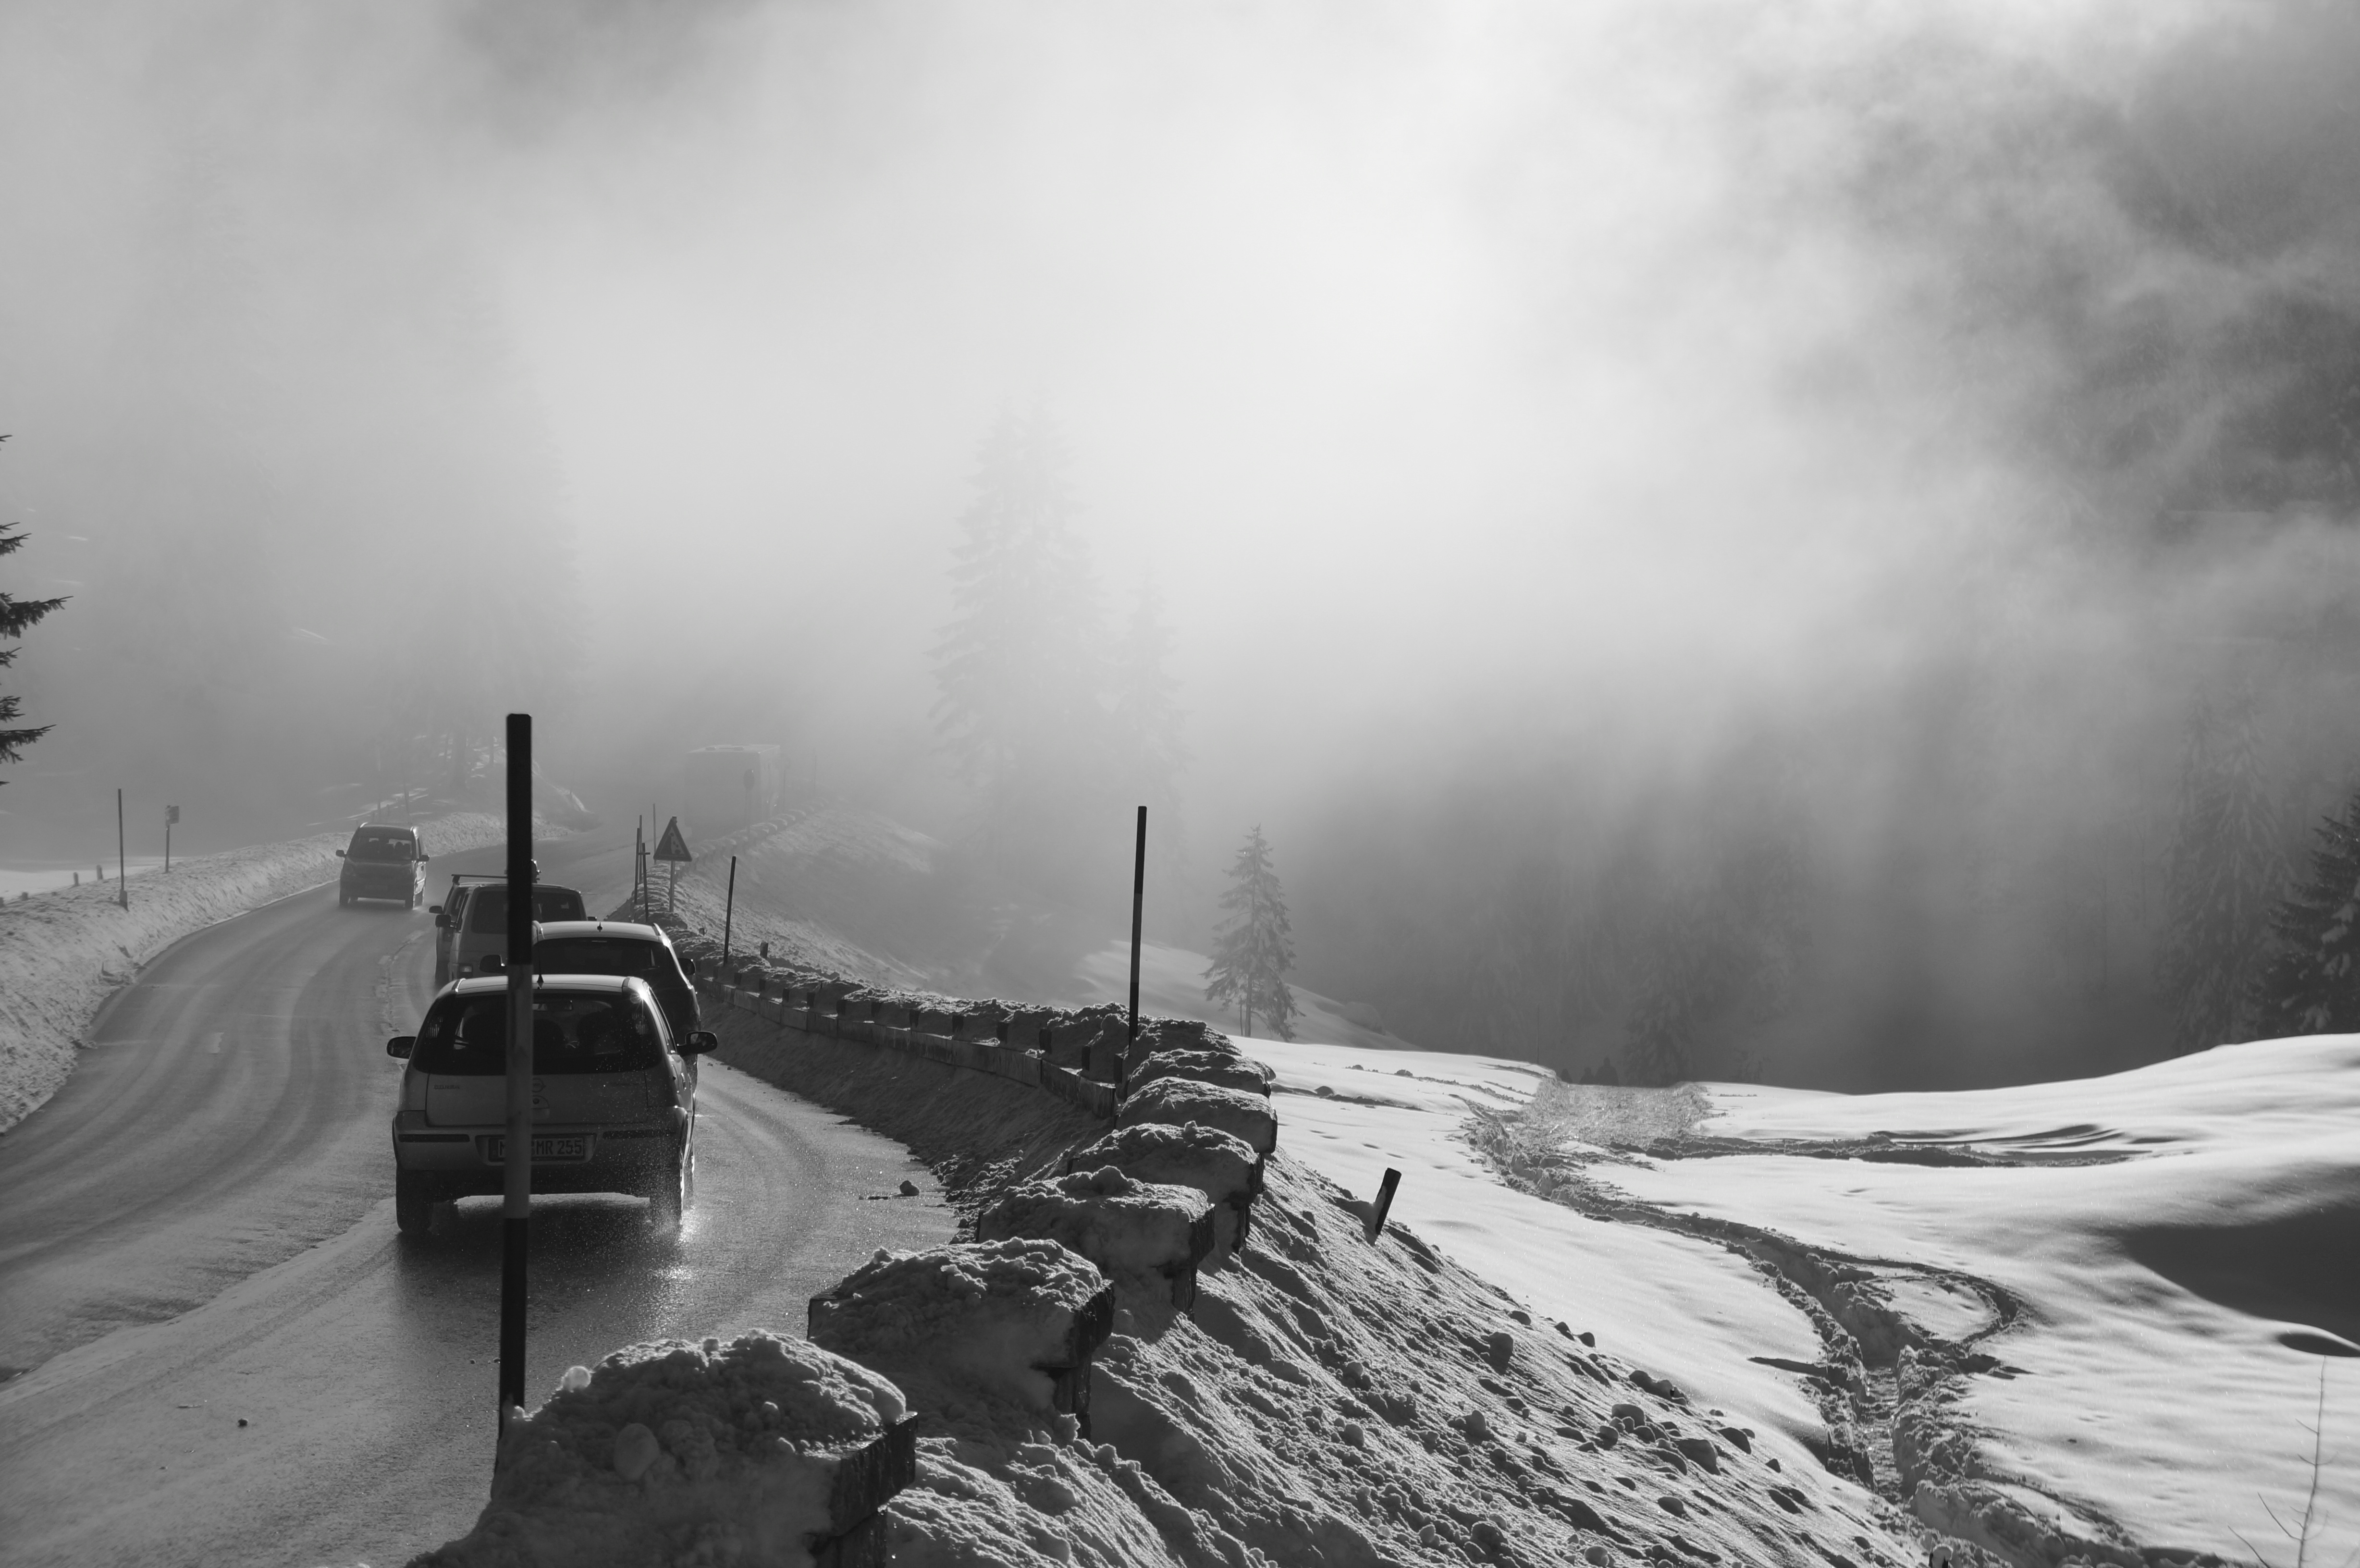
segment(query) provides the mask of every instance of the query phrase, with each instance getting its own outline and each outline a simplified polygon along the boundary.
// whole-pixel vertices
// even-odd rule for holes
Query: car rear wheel
[[[396,1216],[399,1231],[406,1236],[423,1236],[431,1227],[432,1202],[422,1181],[408,1172],[397,1172]]]

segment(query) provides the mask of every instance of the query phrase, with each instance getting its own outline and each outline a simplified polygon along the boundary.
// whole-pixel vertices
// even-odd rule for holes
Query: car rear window
[[[405,833],[363,830],[356,833],[347,850],[347,858],[366,861],[406,862],[416,857],[416,844],[413,837]]]
[[[504,934],[507,920],[507,887],[499,884],[476,887],[470,899],[467,929],[472,933]],[[587,920],[584,899],[577,889],[550,886],[534,887],[532,894],[535,920],[544,922]]]
[[[668,950],[657,942],[625,937],[572,937],[545,940],[535,945],[534,966],[541,975],[608,975],[641,977],[654,984],[677,986],[684,983]]]
[[[537,1075],[582,1074],[633,1071],[661,1064],[662,1045],[659,1027],[634,996],[541,993],[534,1001],[533,1073]],[[503,992],[442,998],[430,1011],[410,1058],[414,1068],[431,1073],[458,1075],[497,1075],[506,1071],[508,999]]]

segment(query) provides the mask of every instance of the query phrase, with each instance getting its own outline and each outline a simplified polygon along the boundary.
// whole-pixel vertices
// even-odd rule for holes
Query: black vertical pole
[[[1384,1171],[1379,1192],[1365,1220],[1364,1232],[1366,1238],[1372,1243],[1383,1233],[1390,1209],[1401,1179],[1401,1171],[1389,1168]]]
[[[527,1246],[530,1206],[532,1064],[532,986],[531,722],[530,714],[511,713],[507,718],[508,907],[507,960],[508,1014],[507,1069],[501,1311],[499,1336],[499,1429],[503,1434],[511,1411],[524,1404],[526,1382]]]
[[[731,944],[732,926],[734,916],[734,881],[738,857],[733,855],[730,860],[725,911],[725,934],[721,958],[722,979],[726,982]]]
[[[1124,1062],[1118,1074],[1118,1094],[1127,1084],[1128,1071],[1139,1034],[1139,998],[1147,821],[1147,809],[1143,804],[1138,808],[1135,848],[1134,891],[1131,937],[1131,957],[1129,985],[1129,1025]]]
[[[128,906],[127,888],[127,865],[124,820],[124,792],[118,788],[118,897],[121,907],[127,910]]]

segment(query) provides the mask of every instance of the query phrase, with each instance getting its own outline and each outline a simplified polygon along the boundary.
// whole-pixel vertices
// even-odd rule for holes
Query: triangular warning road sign
[[[652,855],[652,859],[668,862],[689,862],[693,860],[675,816],[670,820]]]

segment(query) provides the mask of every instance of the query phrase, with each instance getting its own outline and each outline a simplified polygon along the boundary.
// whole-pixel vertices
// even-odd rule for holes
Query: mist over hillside
[[[2277,877],[2355,785],[2360,639],[2360,23],[2325,0],[1753,7],[1727,0],[1485,8],[506,4],[90,6],[31,0],[0,20],[0,197],[19,237],[0,262],[0,494],[31,541],[0,571],[13,592],[71,594],[0,680],[50,732],[0,777],[0,857],[78,859],[112,847],[114,789],[148,822],[174,800],[199,845],[291,834],[402,789],[480,789],[501,712],[536,712],[544,768],[613,818],[678,811],[682,754],[717,741],[776,744],[792,779],[931,835],[956,886],[1113,935],[1127,920],[1131,810],[1153,800],[1150,937],[1201,951],[1228,854],[1259,822],[1293,898],[1299,979],[1424,1044],[1585,1067],[1863,1088],[1950,1086],[2111,1071],[2246,1029],[2235,1007],[2191,1004],[2187,908],[2214,778],[2264,799]],[[1061,575],[967,601],[955,571],[991,505],[995,440],[1038,429]],[[989,768],[945,743],[945,652],[961,625],[1038,633],[993,669],[1006,750]]]

